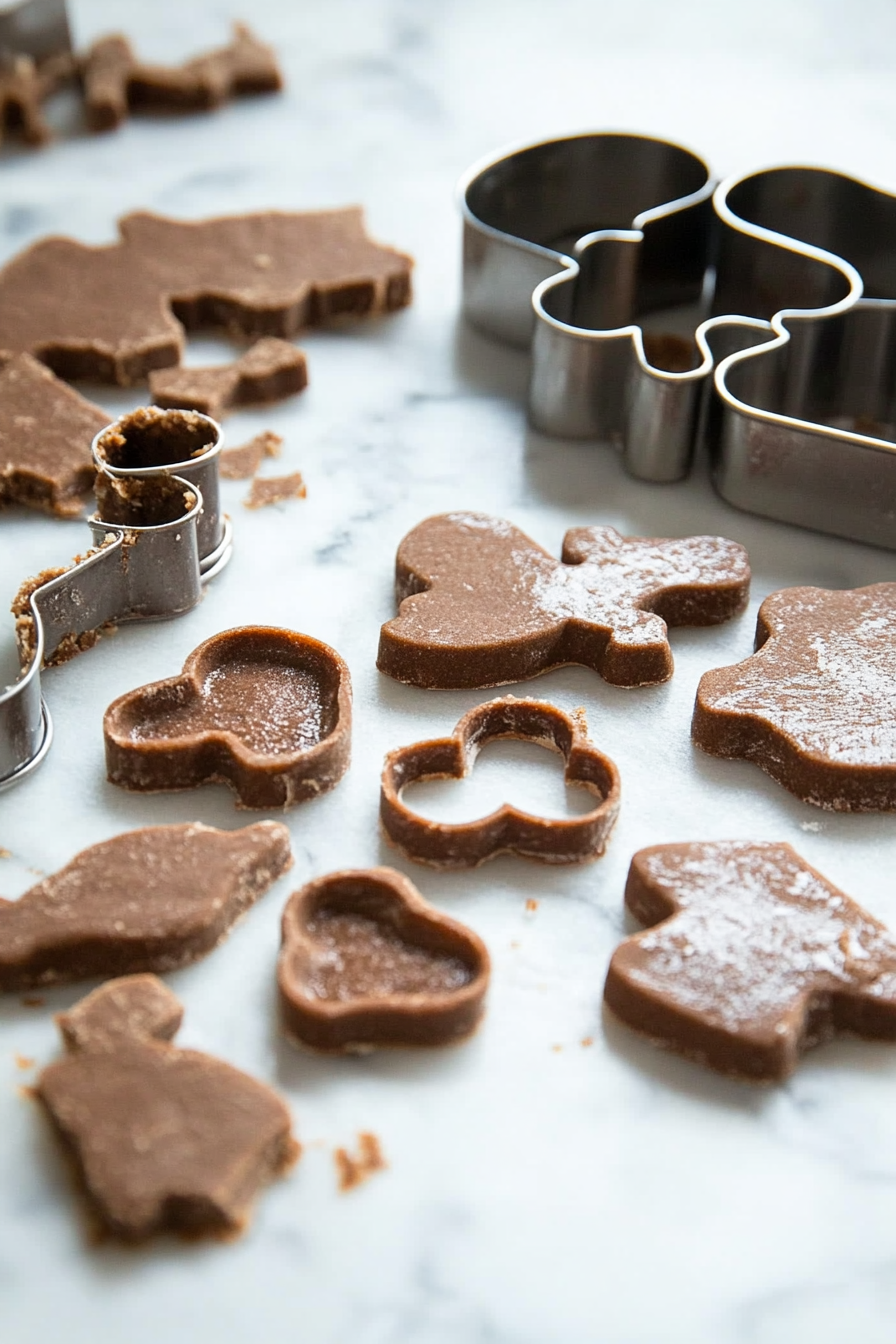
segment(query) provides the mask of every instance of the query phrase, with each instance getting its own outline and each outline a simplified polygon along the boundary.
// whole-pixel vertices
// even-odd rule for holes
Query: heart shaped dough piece
[[[334,872],[307,884],[291,897],[284,912],[278,978],[283,1025],[287,1035],[300,1044],[331,1052],[365,1052],[381,1046],[432,1046],[453,1043],[471,1034],[480,1019],[491,968],[486,947],[474,932],[431,907],[404,876],[388,868]]]

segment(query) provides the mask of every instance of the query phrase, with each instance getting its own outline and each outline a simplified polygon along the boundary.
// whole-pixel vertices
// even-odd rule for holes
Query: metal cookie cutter
[[[104,626],[137,619],[166,619],[190,610],[201,599],[202,586],[223,570],[232,553],[231,521],[220,513],[218,471],[223,432],[213,419],[195,412],[145,408],[121,417],[95,437],[92,448],[97,474],[97,512],[89,520],[94,548],[63,571],[41,576],[21,589],[14,604],[22,675],[0,695],[0,790],[18,782],[39,764],[50,748],[53,732],[50,714],[41,695],[40,668],[61,662],[93,644]]]
[[[528,413],[534,426],[548,434],[617,441],[630,474],[651,481],[674,481],[688,474],[698,442],[709,444],[715,487],[729,502],[757,514],[896,549],[896,197],[857,179],[819,168],[778,168],[730,178],[715,188],[707,165],[690,151],[664,141],[633,135],[589,134],[525,147],[473,168],[461,185],[464,226],[464,313],[485,333],[533,350]]]
[[[20,4],[0,6],[0,67],[14,64],[17,58],[25,56],[37,61],[71,52],[72,45],[65,0],[24,0]]]

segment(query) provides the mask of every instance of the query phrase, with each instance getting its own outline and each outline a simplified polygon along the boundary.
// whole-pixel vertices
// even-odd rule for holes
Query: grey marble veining
[[[889,0],[759,0],[751,6],[515,0],[330,0],[329,4],[71,0],[78,41],[121,26],[149,58],[184,56],[224,39],[228,16],[244,17],[278,47],[290,85],[282,98],[240,102],[208,118],[132,122],[112,137],[65,137],[42,153],[7,151],[0,160],[0,260],[49,231],[98,242],[113,236],[116,215],[141,206],[186,217],[274,206],[303,209],[362,201],[374,235],[417,255],[415,306],[390,320],[306,336],[311,385],[299,399],[226,422],[231,444],[269,427],[285,435],[282,469],[304,471],[309,499],[253,514],[244,509],[245,483],[224,483],[237,543],[233,563],[192,614],[166,625],[127,629],[45,680],[58,731],[51,759],[26,785],[0,798],[0,891],[12,897],[86,845],[133,826],[192,818],[231,827],[244,821],[223,789],[139,798],[105,783],[100,725],[104,707],[123,690],[178,671],[186,654],[211,633],[246,621],[287,625],[332,643],[350,663],[355,689],[354,763],[338,790],[288,814],[296,865],[209,959],[169,978],[187,1008],[181,1041],[215,1052],[283,1089],[307,1152],[293,1175],[262,1196],[251,1233],[235,1246],[160,1244],[134,1254],[86,1241],[63,1165],[34,1107],[17,1092],[32,1076],[13,1056],[48,1061],[58,1049],[51,1014],[80,997],[81,986],[51,992],[40,1010],[0,1001],[0,1338],[6,1344],[41,1344],[63,1332],[71,1343],[221,1340],[222,1344],[658,1344],[890,1344],[896,1307],[896,1050],[849,1041],[815,1051],[788,1085],[771,1091],[739,1085],[662,1054],[601,1015],[601,987],[611,950],[630,928],[620,905],[629,857],[641,845],[693,838],[787,839],[833,880],[896,928],[896,820],[828,815],[798,803],[754,768],[697,755],[687,732],[700,673],[749,653],[757,604],[780,585],[852,586],[896,577],[896,556],[737,514],[714,496],[703,473],[673,488],[634,484],[608,449],[547,440],[527,430],[522,410],[526,360],[458,326],[459,231],[453,184],[470,162],[506,143],[593,127],[639,129],[691,144],[721,173],[785,161],[830,164],[896,187],[895,11]],[[376,831],[379,764],[390,746],[448,732],[478,692],[425,693],[388,682],[373,667],[379,624],[391,615],[395,544],[422,517],[456,507],[504,515],[556,552],[568,526],[602,522],[641,536],[718,531],[748,546],[756,574],[749,613],[720,629],[673,632],[676,676],[662,688],[622,692],[577,667],[553,672],[524,687],[569,709],[585,705],[595,741],[617,761],[623,778],[623,812],[605,858],[579,870],[548,870],[505,857],[471,874],[438,874],[397,860]],[[376,862],[396,863],[434,903],[474,926],[492,950],[495,976],[482,1032],[459,1050],[331,1061],[298,1054],[277,1034],[273,982],[280,912],[289,891],[313,874]],[[0,577],[10,596],[22,576],[81,549],[85,528],[10,509],[0,519]],[[391,1166],[354,1194],[338,1195],[331,1151],[363,1128],[378,1133]],[[494,767],[494,786],[533,806],[564,800],[522,753]],[[139,392],[88,389],[114,414],[141,401]],[[225,341],[191,341],[190,363],[230,357]]]

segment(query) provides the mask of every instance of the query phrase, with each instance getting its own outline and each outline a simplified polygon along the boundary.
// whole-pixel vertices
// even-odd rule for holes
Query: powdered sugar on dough
[[[676,1005],[734,1032],[780,1030],[780,1019],[811,996],[843,989],[896,1001],[896,945],[884,927],[807,865],[788,845],[729,842],[666,846],[645,854],[640,872],[649,885],[670,898],[679,910],[675,916],[633,940],[643,955],[628,973],[635,983],[673,999]]]
[[[750,566],[744,548],[723,538],[706,536],[677,539],[626,538],[610,527],[574,528],[566,533],[560,561],[504,519],[458,512],[427,519],[406,536],[399,548],[396,568],[400,613],[382,629],[378,666],[399,679],[426,685],[496,685],[530,676],[570,661],[593,667],[615,684],[650,684],[668,679],[673,668],[666,631],[668,624],[711,624],[730,618],[746,603]],[[481,654],[478,664],[457,668],[446,661],[456,652]]]
[[[847,592],[806,589],[784,590],[768,599],[761,612],[772,632],[763,648],[739,665],[707,674],[699,693],[708,710],[760,717],[793,741],[799,750],[845,766],[896,766],[896,583],[885,583]]]

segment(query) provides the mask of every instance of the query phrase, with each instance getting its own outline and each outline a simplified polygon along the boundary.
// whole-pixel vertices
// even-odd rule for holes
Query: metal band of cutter
[[[715,488],[730,504],[772,518],[896,550],[896,197],[859,179],[825,169],[783,167],[732,177],[715,187],[704,160],[677,145],[646,137],[608,133],[576,136],[525,147],[474,167],[461,184],[464,231],[464,312],[470,322],[488,334],[533,351],[528,413],[534,427],[554,436],[618,441],[627,471],[643,481],[674,481],[688,475],[698,443],[709,444]],[[706,315],[692,334],[696,367],[660,368],[650,360],[664,340],[644,328],[643,319],[674,307],[698,305]]]
[[[150,408],[123,416],[95,437],[92,449],[98,472],[99,512],[89,519],[95,550],[34,590],[27,604],[32,633],[25,648],[20,641],[23,663],[22,676],[0,694],[0,790],[19,782],[43,760],[53,740],[52,720],[41,694],[40,671],[68,642],[75,651],[80,638],[109,624],[142,619],[166,619],[189,611],[201,598],[202,586],[222,571],[232,555],[232,527],[219,508],[218,459],[224,439],[216,421],[198,413]],[[137,418],[172,427],[172,461],[160,461],[165,443],[156,443],[150,453],[135,450],[133,424]],[[207,443],[193,456],[183,459],[183,444],[175,430],[180,420],[207,431]],[[153,510],[151,523],[139,522],[147,507]],[[158,459],[128,463],[129,457]]]
[[[36,61],[71,52],[72,45],[65,0],[22,0],[22,4],[0,6],[0,66],[14,64],[17,58],[24,56]]]

